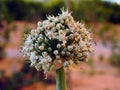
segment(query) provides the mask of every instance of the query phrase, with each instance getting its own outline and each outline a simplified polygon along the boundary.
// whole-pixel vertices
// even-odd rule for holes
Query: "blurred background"
[[[41,72],[37,72],[34,68],[29,68],[29,63],[26,63],[25,59],[23,57],[20,52],[20,48],[22,44],[22,40],[24,33],[27,33],[32,29],[36,28],[37,22],[40,21],[45,20],[47,15],[51,14],[56,16],[60,11],[60,8],[64,7],[69,9],[69,11],[72,11],[72,15],[75,19],[80,21],[85,22],[86,26],[87,27],[92,29],[93,34],[92,36],[95,43],[93,46],[95,50],[93,54],[91,55],[87,64],[83,64],[78,67],[77,66],[75,70],[66,70],[67,84],[68,90],[120,90],[120,34],[120,1],[118,0],[0,0],[0,90],[55,90],[55,73],[53,72],[49,73],[47,79],[45,79],[45,76],[41,70]]]

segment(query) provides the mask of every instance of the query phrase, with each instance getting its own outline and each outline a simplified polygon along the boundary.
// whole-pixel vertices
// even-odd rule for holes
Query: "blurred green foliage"
[[[30,67],[29,63],[25,63],[22,68],[20,72],[13,73],[12,77],[11,78],[7,78],[4,74],[6,73],[4,71],[0,71],[0,75],[1,73],[2,75],[0,78],[0,90],[21,90],[22,87],[33,84],[33,83],[42,81],[43,82],[45,83],[43,84],[51,84],[55,83],[55,79],[53,77],[55,76],[48,76],[46,80],[45,77],[45,76],[43,72],[41,71],[36,72],[35,68],[30,68]]]
[[[0,20],[4,19],[9,21],[12,20],[28,20],[30,21],[36,19],[40,19],[38,20],[44,19],[46,18],[46,14],[52,14],[57,15],[60,10],[61,7],[65,7],[65,0],[41,0],[41,2],[37,0],[33,1],[35,0],[0,0]],[[115,3],[106,2],[101,0],[69,0],[70,8],[73,12],[73,17],[74,15],[75,19],[80,20],[82,19],[88,21],[99,21],[103,22],[104,21],[108,22],[119,23],[120,21],[120,14],[119,9],[120,11],[120,5],[119,5]]]
[[[48,2],[48,4],[44,4],[41,2],[36,1],[16,0],[4,0],[6,1],[1,0],[0,3],[0,13],[2,13],[2,16],[1,14],[0,19],[3,20],[3,19],[8,21],[13,20],[26,20],[30,21],[34,19],[44,19],[46,18],[46,14],[53,14],[57,15],[57,12],[58,14],[60,8],[63,6],[63,2],[60,0],[57,1],[57,3],[50,5],[51,3]]]
[[[111,65],[115,66],[120,69],[120,53],[113,53],[110,58],[109,61]]]
[[[36,72],[36,70],[32,68],[29,68],[29,64],[27,63],[25,64],[24,65],[20,72],[13,73],[13,76],[10,78],[8,78],[4,75],[5,71],[3,74],[0,78],[0,90],[20,90],[20,88],[24,86],[29,85],[35,82],[44,81],[44,74],[41,72]]]
[[[115,43],[113,39],[113,41],[111,49],[112,54],[111,55],[109,59],[109,63],[114,66],[118,68],[120,72],[120,45],[119,40],[117,40],[115,39],[116,42]]]
[[[106,21],[116,23],[120,22],[120,18],[119,17],[120,13],[115,11],[120,9],[120,5],[119,5],[115,3],[106,2],[101,0],[81,0],[77,3],[76,4],[78,5],[74,5],[77,7],[72,10],[76,13],[75,16],[77,16],[77,19],[82,18],[88,21],[102,21],[100,22]]]

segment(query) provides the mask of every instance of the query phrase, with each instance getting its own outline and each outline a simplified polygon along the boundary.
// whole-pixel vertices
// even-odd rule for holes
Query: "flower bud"
[[[73,46],[69,46],[66,48],[70,51],[74,50],[73,49]]]
[[[61,47],[61,45],[59,44],[57,44],[57,48],[60,49]]]
[[[41,51],[44,50],[44,46],[40,46],[39,48]]]
[[[58,54],[58,50],[54,50],[53,54],[54,53],[56,56]]]

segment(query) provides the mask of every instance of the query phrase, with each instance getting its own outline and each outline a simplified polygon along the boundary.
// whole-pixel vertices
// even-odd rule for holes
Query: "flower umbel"
[[[86,61],[88,59],[88,55],[93,51],[91,43],[92,41],[91,37],[91,33],[89,31],[85,26],[83,23],[76,22],[68,11],[63,11],[62,9],[62,13],[55,17],[56,16],[49,16],[47,17],[48,19],[41,22],[39,21],[36,29],[32,30],[31,31],[27,36],[25,40],[24,44],[21,51],[30,61],[32,67],[34,67],[38,70],[42,70],[45,72],[43,73],[47,73],[51,70],[53,70],[58,69],[62,67],[67,67],[73,64],[78,64],[82,61]]]

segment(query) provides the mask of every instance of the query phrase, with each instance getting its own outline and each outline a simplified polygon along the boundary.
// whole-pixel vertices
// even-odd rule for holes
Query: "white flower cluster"
[[[62,13],[55,17],[56,16],[50,16],[46,17],[49,19],[42,21],[44,22],[38,22],[37,28],[31,31],[27,36],[24,44],[21,51],[30,61],[31,62],[31,66],[36,68],[38,70],[42,70],[45,72],[43,73],[48,73],[48,71],[58,69],[63,66],[66,67],[73,64],[78,64],[82,61],[84,61],[88,58],[89,52],[90,54],[93,50],[91,46],[91,35],[89,31],[85,28],[84,24],[77,22],[76,23],[71,15],[72,14],[67,12],[69,11],[62,11]]]

